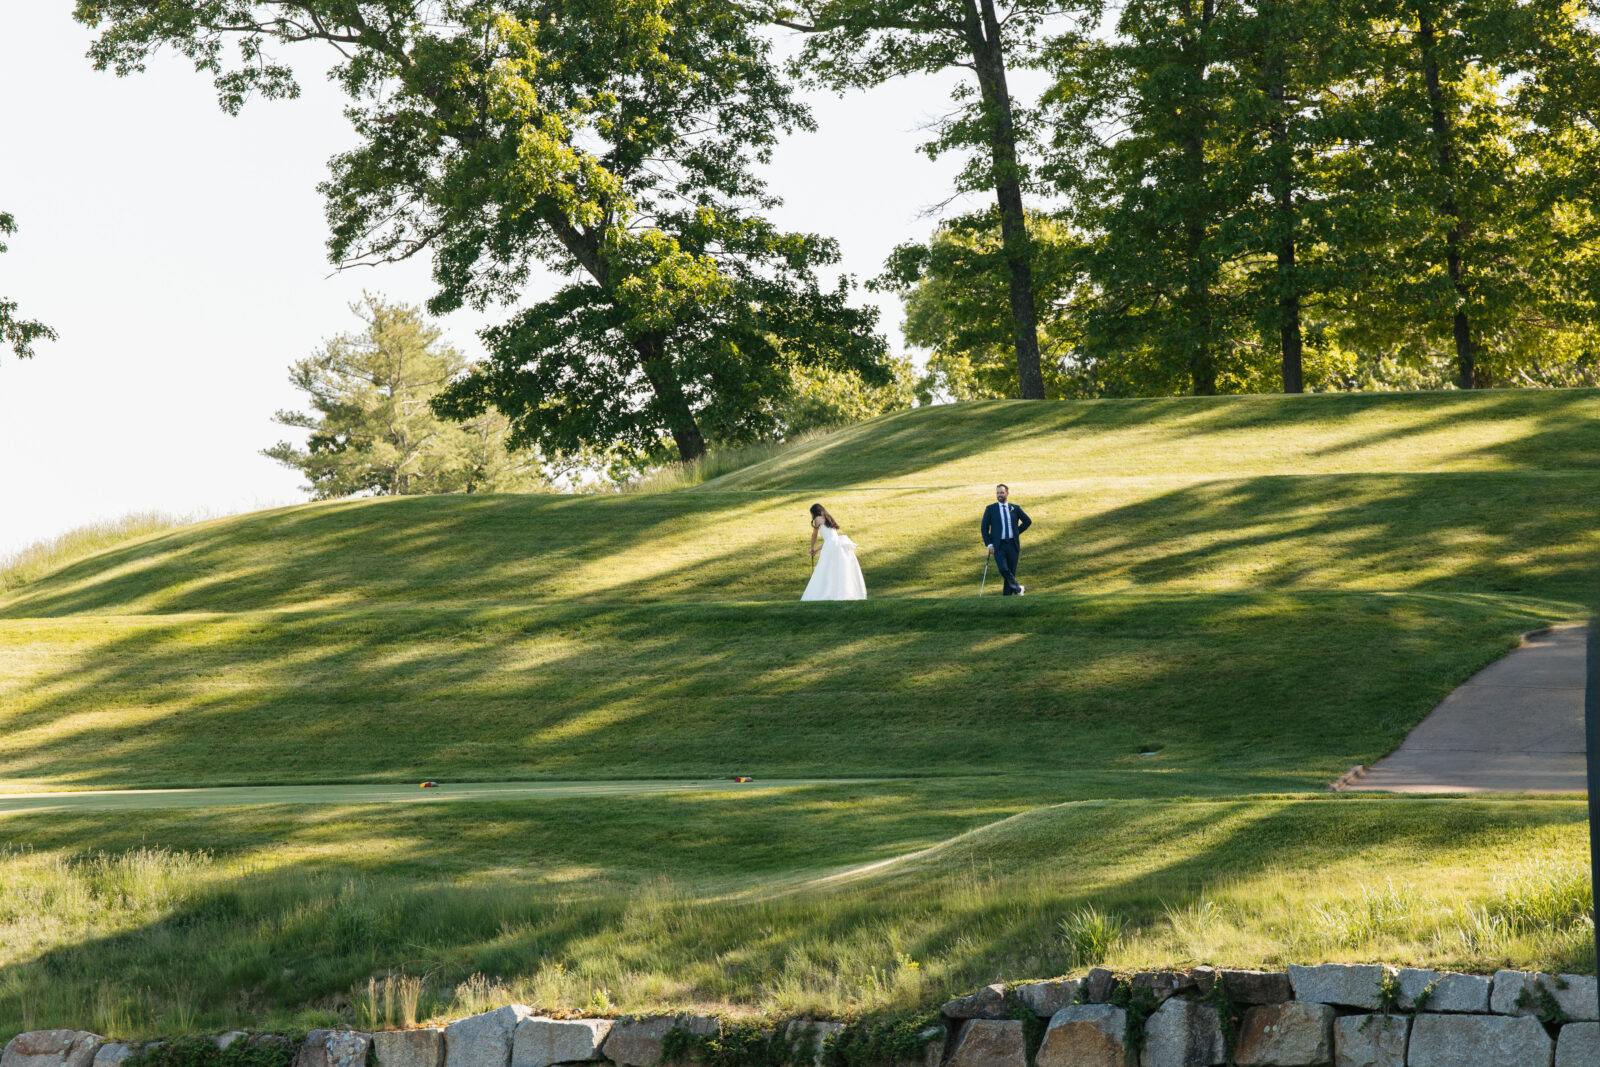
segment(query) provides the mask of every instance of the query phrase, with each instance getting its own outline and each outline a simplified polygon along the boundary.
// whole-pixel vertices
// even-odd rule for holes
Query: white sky
[[[8,485],[0,496],[0,555],[91,520],[140,511],[225,513],[302,500],[298,476],[258,453],[291,432],[270,422],[276,409],[301,407],[302,396],[287,383],[287,366],[357,323],[346,307],[366,289],[418,304],[433,293],[425,260],[333,275],[323,252],[326,234],[317,185],[329,157],[351,143],[337,91],[313,77],[298,101],[253,101],[237,119],[218,110],[210,83],[179,56],[159,56],[145,74],[123,79],[93,70],[84,55],[92,34],[71,20],[69,0],[0,1],[0,209],[15,214],[19,229],[0,261],[0,292],[61,335],[25,362],[0,349],[0,452]],[[813,97],[819,132],[794,138],[777,153],[771,184],[787,200],[778,223],[839,238],[846,270],[862,278],[876,274],[894,244],[925,237],[933,224],[922,212],[947,197],[958,160],[931,162],[914,150],[928,121],[947,107],[947,82],[918,78],[847,98]],[[474,333],[487,319],[467,310],[442,320],[447,337],[469,355],[482,352]],[[878,298],[890,344],[900,346],[898,300]],[[284,55],[315,55],[307,44]]]

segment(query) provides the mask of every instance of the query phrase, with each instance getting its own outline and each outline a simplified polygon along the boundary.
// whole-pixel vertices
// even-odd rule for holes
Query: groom
[[[1008,502],[1009,487],[1002,483],[996,487],[997,503],[989,505],[984,511],[981,526],[981,536],[989,554],[995,557],[998,569],[1004,580],[1004,595],[1023,595],[1026,588],[1018,583],[1015,576],[1020,550],[1019,535],[1031,526],[1031,520],[1019,506]]]

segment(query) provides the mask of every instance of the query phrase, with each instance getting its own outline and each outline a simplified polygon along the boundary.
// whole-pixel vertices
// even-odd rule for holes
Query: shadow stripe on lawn
[[[559,799],[585,797],[744,791],[757,792],[779,789],[872,783],[881,779],[760,779],[742,784],[725,779],[442,783],[436,789],[390,783],[219,787],[0,794],[0,815],[29,812],[138,810],[168,808],[230,807],[284,804],[361,804]]]

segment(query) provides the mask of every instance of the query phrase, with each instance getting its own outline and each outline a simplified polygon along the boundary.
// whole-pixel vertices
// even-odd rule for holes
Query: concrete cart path
[[[1587,627],[1570,624],[1529,634],[1521,647],[1487,667],[1455,690],[1409,734],[1398,750],[1338,787],[1342,790],[1366,790],[1411,793],[1452,792],[1584,792],[1585,786],[1584,699]]]
[[[726,779],[510,782],[441,784],[436,788],[423,789],[417,784],[338,784],[115,790],[0,794],[0,815],[34,812],[82,812],[288,804],[331,804],[350,805],[418,802],[539,800],[587,797],[768,790],[776,788],[871,783],[877,779],[760,779],[742,784]]]

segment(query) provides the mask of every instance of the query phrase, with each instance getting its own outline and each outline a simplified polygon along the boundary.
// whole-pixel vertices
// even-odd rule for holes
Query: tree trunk
[[[706,451],[705,441],[679,381],[664,353],[660,338],[651,336],[635,340],[634,346],[640,357],[640,366],[656,396],[658,404],[683,461],[690,462],[703,456]]]
[[[688,462],[699,458],[706,453],[705,441],[659,337],[638,337],[630,340],[639,358],[639,365],[656,397],[682,460]],[[610,268],[602,252],[598,235],[594,231],[581,231],[557,211],[546,213],[545,219],[564,246],[602,288],[610,290]]]
[[[1199,396],[1215,395],[1217,390],[1217,372],[1212,340],[1214,324],[1211,283],[1214,272],[1206,245],[1206,198],[1203,188],[1206,166],[1200,101],[1206,78],[1206,57],[1192,35],[1187,35],[1180,47],[1191,68],[1191,106],[1188,116],[1189,125],[1184,144],[1187,182],[1194,195],[1190,199],[1193,206],[1184,226],[1187,239],[1187,274],[1184,299],[1194,337],[1189,362],[1193,394]],[[1208,27],[1214,15],[1214,0],[1201,0],[1201,29]],[[1194,16],[1190,0],[1182,0],[1179,6],[1181,18],[1186,22]]]
[[[1435,27],[1427,11],[1419,9],[1418,43],[1422,52],[1432,132],[1436,147],[1437,167],[1445,193],[1438,210],[1450,226],[1446,234],[1446,267],[1455,296],[1453,324],[1458,386],[1463,389],[1487,387],[1490,375],[1477,366],[1477,345],[1473,337],[1467,306],[1469,295],[1465,280],[1463,246],[1467,228],[1455,197],[1455,176],[1451,122],[1445,110],[1436,51]]]
[[[1281,40],[1275,23],[1276,2],[1268,0],[1259,8],[1273,48],[1267,63],[1267,93],[1276,109],[1269,130],[1270,149],[1274,160],[1271,192],[1274,200],[1277,232],[1275,244],[1283,392],[1287,394],[1303,393],[1303,340],[1301,326],[1299,277],[1296,268],[1297,206],[1294,199],[1293,147],[1289,135],[1289,117]]]
[[[1279,304],[1282,387],[1285,394],[1303,393],[1303,340],[1301,326],[1300,303],[1295,258],[1296,252],[1292,192],[1286,189],[1279,205],[1281,231],[1276,252],[1280,287]]]
[[[1015,130],[999,23],[991,0],[968,0],[965,11],[966,35],[978,77],[988,124],[1004,253],[1007,265],[1014,338],[1021,398],[1042,400],[1045,396],[1038,339],[1031,252],[1022,198]]]

